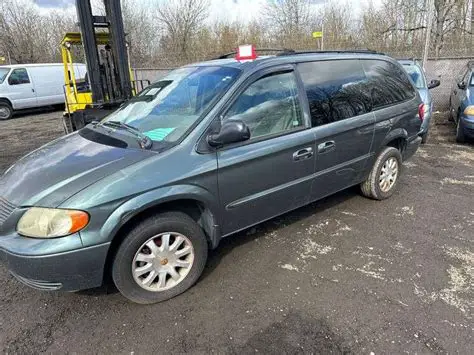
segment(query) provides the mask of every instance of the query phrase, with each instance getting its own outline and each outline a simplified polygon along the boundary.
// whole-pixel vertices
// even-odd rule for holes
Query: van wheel
[[[7,102],[1,101],[0,102],[0,120],[7,120],[11,118],[13,114],[13,110],[11,106]]]
[[[378,156],[366,181],[361,184],[361,190],[364,196],[378,200],[386,199],[392,195],[397,185],[402,165],[402,158],[399,150],[393,147],[386,147]]]
[[[461,117],[458,116],[456,131],[456,142],[459,143],[465,143],[465,139],[464,128]]]
[[[450,96],[449,103],[449,112],[448,121],[453,122],[455,121],[455,119],[453,114],[452,101]]]
[[[149,304],[164,301],[180,294],[190,288],[199,278],[207,261],[208,247],[206,238],[202,230],[196,222],[187,215],[181,212],[167,212],[146,219],[131,230],[116,252],[112,267],[112,277],[116,286],[123,296],[134,302],[142,304]]]

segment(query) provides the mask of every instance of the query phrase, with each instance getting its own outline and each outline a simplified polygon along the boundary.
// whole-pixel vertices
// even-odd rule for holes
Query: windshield
[[[410,76],[416,87],[416,88],[421,89],[425,88],[426,86],[423,74],[420,67],[416,65],[404,64],[403,66],[404,68]]]
[[[223,94],[238,77],[240,70],[228,67],[188,67],[175,70],[161,80],[126,103],[117,110],[105,118],[103,122],[114,121],[122,122],[139,130],[154,141],[161,141],[170,143],[178,141],[217,97]]]
[[[0,84],[3,83],[3,82],[5,79],[10,70],[10,68],[0,68]]]

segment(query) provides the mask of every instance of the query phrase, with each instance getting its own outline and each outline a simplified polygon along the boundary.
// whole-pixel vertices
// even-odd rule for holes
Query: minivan
[[[0,66],[0,120],[10,119],[15,111],[25,109],[44,106],[64,104],[64,92],[63,88],[65,80],[64,73],[64,64],[26,64],[4,65]],[[85,64],[73,64],[74,72],[77,78],[84,78],[86,72],[86,68]]]
[[[38,289],[73,291],[96,287],[111,278],[120,292],[131,301],[144,304],[166,300],[187,290],[198,280],[205,266],[209,249],[217,248],[221,239],[354,185],[360,185],[363,196],[382,201],[391,196],[399,184],[403,161],[410,158],[419,147],[423,108],[419,94],[399,63],[390,57],[370,51],[301,53],[288,51],[272,56],[240,56],[192,64],[175,70],[153,85],[156,89],[132,99],[100,122],[93,122],[77,132],[56,140],[22,158],[6,171],[0,179],[0,257],[14,276],[25,284]]]

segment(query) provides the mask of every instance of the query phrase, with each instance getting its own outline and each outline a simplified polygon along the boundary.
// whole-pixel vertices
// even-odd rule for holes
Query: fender
[[[213,249],[217,245],[220,239],[218,207],[217,199],[208,191],[199,186],[191,185],[174,185],[163,187],[149,191],[131,198],[114,210],[105,222],[100,230],[100,235],[86,239],[90,239],[91,244],[95,244],[112,241],[119,229],[123,226],[135,216],[149,208],[158,206],[163,203],[181,200],[194,200],[203,204],[208,211],[207,217],[212,219],[209,227],[211,231],[209,235]],[[84,245],[88,245],[89,241],[82,237]]]
[[[403,138],[405,140],[409,139],[408,138],[408,132],[403,128],[396,128],[394,129],[389,131],[385,138],[384,139],[382,144],[380,148],[378,149],[380,150],[384,147],[390,142],[394,140],[399,138]]]

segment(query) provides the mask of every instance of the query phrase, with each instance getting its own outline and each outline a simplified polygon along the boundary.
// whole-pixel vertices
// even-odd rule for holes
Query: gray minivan
[[[214,60],[176,69],[153,86],[158,89],[133,99],[100,122],[94,122],[77,132],[56,140],[29,154],[10,167],[0,179],[0,258],[18,280],[36,289],[73,291],[100,286],[109,274],[119,291],[130,300],[140,303],[160,302],[180,294],[197,281],[205,266],[209,248],[216,248],[222,238],[359,183],[364,196],[379,200],[390,197],[397,186],[403,161],[411,157],[419,146],[423,109],[419,95],[399,63],[387,56],[371,52],[335,52],[305,53],[285,52],[280,55],[241,60],[230,58]]]

